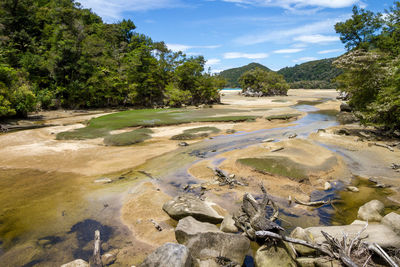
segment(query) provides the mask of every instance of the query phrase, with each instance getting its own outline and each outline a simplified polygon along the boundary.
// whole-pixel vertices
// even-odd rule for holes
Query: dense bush
[[[282,75],[270,71],[266,71],[259,68],[245,72],[239,79],[239,82],[243,91],[251,91],[256,93],[260,93],[264,96],[277,95],[286,95],[289,88],[289,86],[284,79]]]

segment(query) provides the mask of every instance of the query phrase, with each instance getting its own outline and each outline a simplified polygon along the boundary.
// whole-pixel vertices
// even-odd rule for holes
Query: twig
[[[163,229],[155,220],[151,219],[150,220],[150,221],[158,231],[162,231]]]
[[[299,200],[295,198],[294,197],[295,203],[302,205],[309,206],[322,206],[330,203],[330,200],[326,201],[320,201],[308,202],[304,202]]]
[[[260,238],[270,237],[273,238],[288,242],[305,246],[310,248],[315,249],[333,258],[334,256],[330,251],[319,245],[315,244],[316,245],[307,242],[303,240],[293,238],[281,235],[268,231],[256,231],[256,236]]]
[[[100,267],[104,266],[102,264],[100,250],[101,241],[100,236],[100,231],[98,230],[95,231],[94,245],[94,249],[92,258],[90,262],[90,267]]]
[[[391,147],[385,144],[374,143],[375,146],[377,146],[381,147],[386,148],[392,152],[394,152],[394,149]]]
[[[368,249],[373,251],[383,258],[391,267],[399,267],[390,257],[378,244],[374,243],[368,245]]]

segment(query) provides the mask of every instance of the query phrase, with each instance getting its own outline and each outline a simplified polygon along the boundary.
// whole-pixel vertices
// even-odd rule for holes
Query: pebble
[[[326,191],[331,189],[332,187],[332,186],[329,182],[325,182],[324,189]]]
[[[357,187],[353,186],[347,186],[347,190],[353,192],[359,192],[359,189]]]

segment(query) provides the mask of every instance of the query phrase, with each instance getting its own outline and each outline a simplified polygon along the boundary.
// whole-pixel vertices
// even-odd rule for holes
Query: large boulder
[[[291,232],[290,237],[297,239],[303,240],[309,243],[314,243],[314,240],[312,234],[308,231],[300,227],[297,227]],[[299,254],[304,256],[311,255],[315,253],[315,251],[314,249],[301,245],[295,244],[293,245],[295,249]]]
[[[234,233],[238,232],[238,228],[235,226],[235,222],[232,217],[232,215],[228,214],[230,215],[225,216],[221,224],[220,229],[221,231],[229,233]]]
[[[297,266],[293,256],[292,256],[288,247],[282,241],[278,241],[277,245],[264,245],[259,248],[256,253],[255,258],[255,266],[259,267],[278,266],[286,266],[288,267],[293,266],[293,267]]]
[[[375,222],[380,222],[382,219],[381,213],[382,214],[384,210],[384,204],[378,200],[371,200],[371,201],[365,204],[359,208],[357,218],[364,221]]]
[[[210,232],[221,232],[216,225],[208,223],[196,221],[193,217],[189,216],[180,220],[175,230],[175,236],[178,243],[182,244],[186,244],[188,240],[198,234]]]
[[[216,204],[200,200],[200,199],[194,196],[190,195],[181,195],[183,196],[178,196],[171,200],[167,202],[163,205],[163,209],[172,219],[179,220],[188,216],[191,216],[197,220],[204,222],[208,222],[216,224],[223,222],[223,217],[216,212],[211,206]]]
[[[241,266],[243,264],[245,257],[248,252],[250,248],[250,240],[246,237],[242,235],[220,232],[208,232],[204,233],[200,233],[188,239],[185,245],[190,251],[192,255],[196,260],[201,261],[215,260],[218,256],[227,258]]]
[[[177,267],[188,267],[192,266],[193,262],[192,258],[188,249],[188,248],[183,245],[179,244],[171,243],[166,243],[158,248],[145,259],[144,262],[139,265],[141,267],[168,267],[172,266]]]
[[[85,261],[81,259],[76,259],[78,260],[75,260],[71,262],[61,265],[61,267],[89,267],[89,264]]]
[[[392,229],[393,231],[399,235],[400,235],[400,215],[396,213],[392,212],[383,217],[383,218],[381,222],[382,224],[386,225]]]
[[[361,236],[365,242],[372,243],[376,243],[384,248],[393,247],[400,247],[400,237],[389,227],[385,225],[381,224],[369,224],[365,231],[363,232]],[[312,227],[306,228],[312,235],[316,243],[321,243],[326,240],[320,231],[326,232],[332,236],[338,238],[340,241],[343,237],[343,233],[347,233],[350,238],[354,238],[365,225],[366,224],[356,224],[352,225],[336,226]]]
[[[351,112],[352,110],[352,109],[348,103],[344,102],[342,102],[340,106],[340,111],[343,112]]]

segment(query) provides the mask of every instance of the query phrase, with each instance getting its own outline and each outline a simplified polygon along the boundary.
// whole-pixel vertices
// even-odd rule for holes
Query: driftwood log
[[[325,238],[325,242],[321,244],[314,244],[306,241],[285,236],[269,231],[258,231],[254,234],[259,238],[271,238],[305,246],[316,250],[323,254],[335,259],[340,260],[342,264],[348,267],[368,266],[372,256],[371,252],[373,252],[381,257],[390,267],[398,267],[394,260],[378,245],[374,243],[370,244],[362,241],[361,235],[367,228],[368,224],[366,224],[364,228],[360,231],[357,234],[353,239],[349,239],[347,234],[343,232],[343,236],[341,240],[333,237],[321,230],[321,232]]]
[[[95,232],[94,244],[94,248],[93,255],[90,261],[90,267],[103,267],[101,259],[101,254],[100,250],[101,246],[100,232],[101,231],[97,230]]]
[[[256,231],[264,231],[279,232],[285,230],[274,222],[278,217],[279,211],[275,204],[269,197],[263,185],[261,185],[261,190],[263,194],[261,201],[257,201],[251,194],[247,193],[244,195],[242,204],[240,210],[232,216],[234,220],[236,226],[240,229],[252,240],[257,240]],[[268,218],[267,213],[267,207],[272,208],[273,212],[272,216]]]

